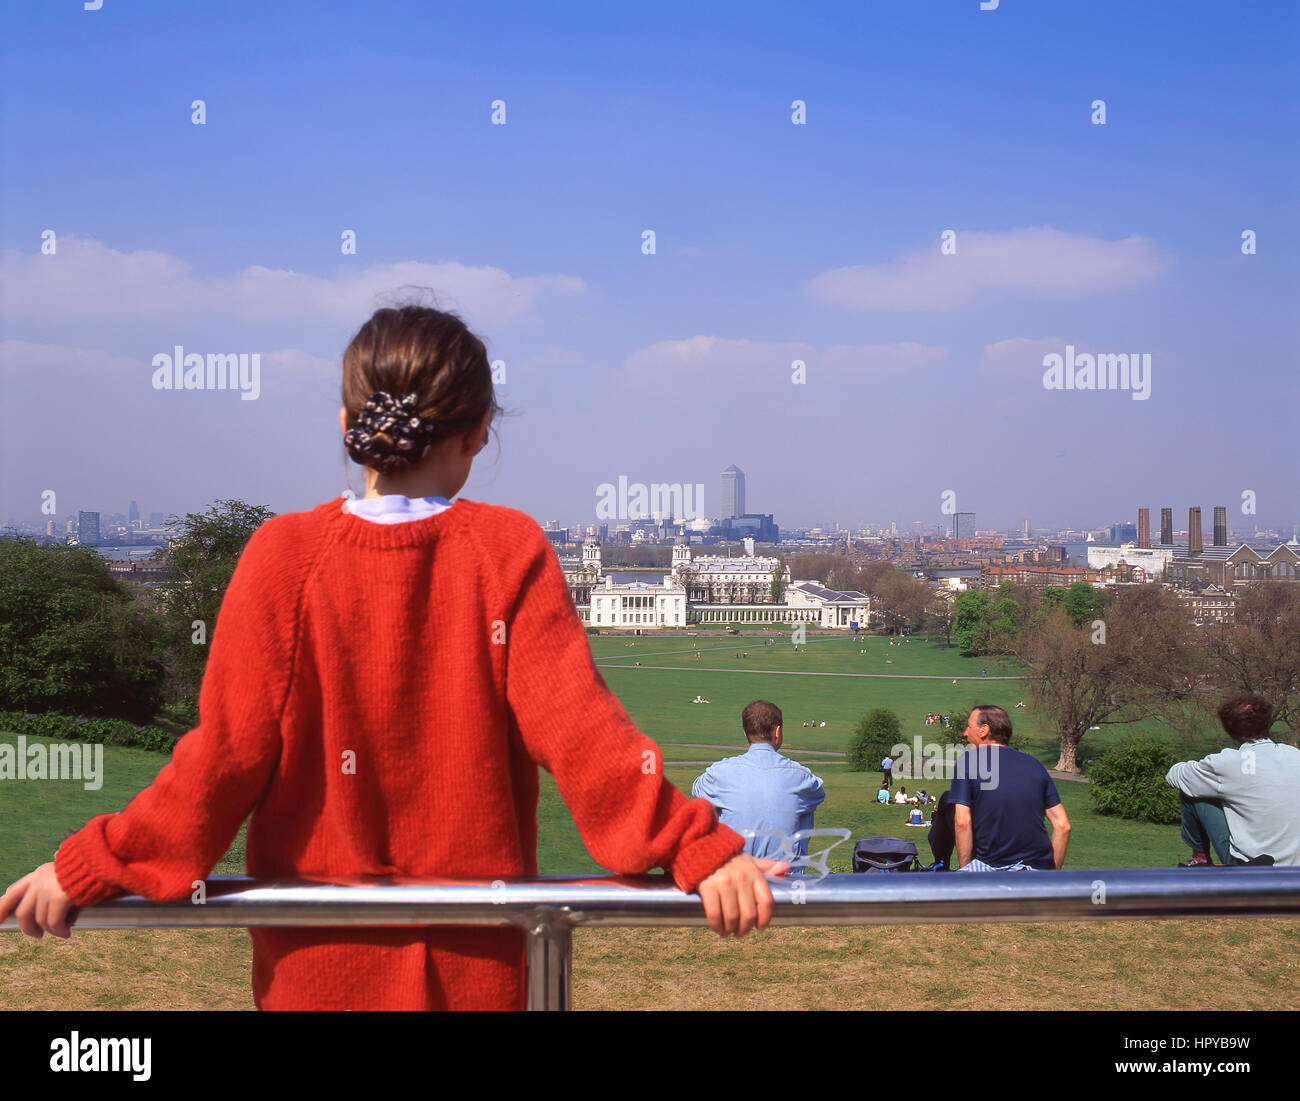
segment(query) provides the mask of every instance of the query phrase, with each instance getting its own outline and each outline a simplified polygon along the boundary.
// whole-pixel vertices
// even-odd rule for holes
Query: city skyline
[[[482,14],[398,4],[283,4],[273,25],[254,3],[175,11],[164,35],[147,12],[16,3],[3,50],[12,91],[2,110],[9,147],[25,151],[0,182],[0,398],[12,413],[0,442],[0,515],[37,520],[42,492],[56,492],[59,517],[130,491],[181,515],[233,496],[283,512],[306,510],[346,488],[338,412],[341,350],[370,312],[405,286],[428,286],[483,336],[503,375],[497,394],[511,412],[461,494],[546,517],[596,515],[601,484],[705,483],[705,513],[720,513],[716,474],[733,462],[746,472],[748,502],[789,530],[822,524],[937,525],[945,493],[989,529],[1102,528],[1148,507],[1228,506],[1227,527],[1290,530],[1300,517],[1293,453],[1300,389],[1294,366],[1300,225],[1289,186],[1296,173],[1297,12],[1283,8],[1190,9],[1182,4],[1011,7],[953,3],[840,10],[823,18],[757,4],[742,19],[680,7],[599,19],[508,4]],[[156,376],[183,353],[241,359],[246,389],[158,389]],[[45,64],[47,42],[59,42],[60,66]]]

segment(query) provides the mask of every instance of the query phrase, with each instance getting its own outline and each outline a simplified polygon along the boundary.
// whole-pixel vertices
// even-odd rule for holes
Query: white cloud
[[[0,344],[0,371],[29,371],[33,372],[62,371],[66,372],[87,371],[98,373],[119,370],[139,370],[141,361],[129,356],[115,355],[101,350],[78,347],[64,347],[19,340],[2,340]]]
[[[1063,353],[1067,343],[1074,343],[1077,352],[1092,351],[1081,344],[1054,337],[1039,339],[1016,337],[1002,340],[984,347],[979,366],[981,371],[999,375],[1008,375],[1020,373],[1042,373],[1044,356]]]
[[[1113,241],[1042,227],[995,232],[956,231],[956,254],[942,255],[938,238],[932,245],[902,255],[887,264],[842,267],[822,272],[811,280],[808,289],[813,299],[829,305],[875,309],[956,308],[969,305],[985,296],[1009,292],[1076,294],[1127,289],[1153,280],[1171,264],[1151,239],[1137,236]]]
[[[581,294],[587,287],[581,278],[551,274],[518,277],[496,267],[472,267],[451,261],[435,264],[412,261],[352,268],[342,267],[328,277],[251,265],[232,276],[198,277],[188,262],[162,252],[121,252],[92,239],[63,236],[54,256],[6,250],[0,258],[0,302],[7,317],[48,319],[109,318],[116,320],[217,318],[248,322],[284,322],[294,320],[329,320],[353,327],[404,287],[432,287],[441,306],[462,313],[471,325],[490,326],[508,322],[528,312],[544,298]]]
[[[802,359],[812,380],[818,371],[831,370],[839,380],[854,374],[889,376],[910,374],[945,361],[948,349],[911,342],[870,345],[837,345],[822,349],[805,342],[774,342],[695,336],[684,340],[662,341],[631,353],[624,359],[624,371],[629,379],[647,381],[666,379],[674,383],[771,375],[772,380],[789,383],[793,361]]]

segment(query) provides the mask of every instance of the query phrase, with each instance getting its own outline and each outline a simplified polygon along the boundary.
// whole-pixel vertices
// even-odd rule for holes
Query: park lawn
[[[1180,922],[1121,922],[1029,925],[779,929],[732,944],[704,930],[579,930],[575,936],[575,1002],[581,1008],[1033,1008],[1297,1008],[1300,922],[1236,919]],[[1026,692],[1013,670],[921,638],[891,648],[886,639],[810,633],[807,647],[762,646],[763,633],[727,637],[717,632],[591,639],[602,674],[640,728],[663,747],[667,776],[685,792],[707,762],[745,750],[739,713],[752,698],[770,698],[786,711],[786,748],[824,779],[828,793],[815,825],[848,828],[853,838],[882,834],[912,839],[927,861],[926,830],[905,827],[906,809],[874,803],[879,772],[852,773],[842,757],[859,716],[871,706],[891,706],[902,719],[903,740],[939,737],[923,720],[926,711],[963,711],[978,701],[1007,705],[1017,726],[1013,745],[1054,764],[1057,746],[1049,725],[1030,708],[1013,709]],[[0,1008],[249,1008],[251,952],[243,930],[87,930],[64,942],[0,935]],[[96,814],[121,809],[167,762],[162,754],[105,746],[103,787],[87,792],[80,782],[8,781],[0,791],[0,878],[5,884],[51,858],[62,838]],[[1100,817],[1091,810],[1087,784],[1063,780],[1056,783],[1074,827],[1067,868],[1166,866],[1186,857],[1175,828]],[[552,779],[544,773],[539,801],[539,864],[542,874],[597,873]],[[242,873],[245,829],[241,829],[215,874]],[[1082,757],[1128,735],[1122,728],[1088,734]],[[851,843],[831,851],[831,871],[850,871]],[[712,646],[694,667],[685,667],[691,642]],[[938,795],[946,780],[902,781]],[[886,981],[910,1000],[880,996]],[[1208,742],[1184,754],[1198,757],[1220,746]],[[827,721],[826,728],[803,729],[803,720]],[[888,676],[807,676],[866,672]],[[688,703],[698,691],[710,705]]]

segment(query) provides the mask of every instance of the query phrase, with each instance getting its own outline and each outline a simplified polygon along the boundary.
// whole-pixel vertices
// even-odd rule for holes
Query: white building
[[[1117,546],[1089,545],[1087,549],[1087,566],[1091,569],[1101,569],[1117,566],[1122,562],[1128,565],[1141,567],[1148,579],[1159,580],[1173,557],[1175,548],[1171,546],[1140,548],[1134,543],[1130,542]]]
[[[658,586],[643,582],[616,584],[611,577],[605,576],[603,585],[596,586],[591,593],[588,614],[583,618],[593,628],[649,628],[684,627],[687,623],[687,606],[685,590],[669,576],[664,576],[662,584]]]
[[[869,625],[871,600],[869,596],[859,591],[836,591],[811,581],[800,581],[792,584],[787,591],[787,602],[791,609],[816,608],[819,614],[818,625],[824,628],[865,628]]]
[[[675,579],[686,588],[691,604],[758,604],[771,602],[772,583],[780,564],[778,558],[753,555],[754,541],[746,538],[744,545],[747,553],[737,557],[709,556],[693,557],[689,545],[681,541],[672,548],[671,568]],[[784,570],[784,583],[789,586],[791,575],[788,565]]]

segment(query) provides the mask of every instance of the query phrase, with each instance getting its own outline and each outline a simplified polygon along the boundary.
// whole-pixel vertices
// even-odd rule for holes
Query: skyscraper
[[[952,539],[965,539],[973,537],[975,530],[975,513],[958,512],[953,514],[952,527]]]
[[[1213,545],[1227,547],[1226,506],[1215,506],[1213,517]]]
[[[99,525],[100,515],[97,511],[78,511],[78,541],[83,544],[98,544],[100,540],[100,529]]]
[[[1160,539],[1161,545],[1173,545],[1172,511],[1172,508],[1168,507],[1161,507],[1161,530]]]
[[[721,486],[722,518],[738,518],[745,514],[745,475],[736,465],[731,465],[721,473]]]
[[[140,515],[136,500],[131,500],[129,504],[128,517],[128,527],[132,530],[138,530],[140,526]]]

